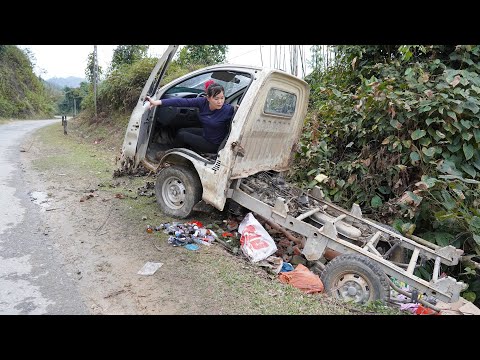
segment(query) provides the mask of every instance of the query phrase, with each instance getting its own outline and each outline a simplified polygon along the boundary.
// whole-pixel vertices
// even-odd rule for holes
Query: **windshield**
[[[224,87],[225,91],[225,97],[227,98],[248,86],[251,78],[249,74],[227,71],[221,70],[223,71],[216,71],[200,74],[186,80],[180,83],[166,91],[166,94],[171,94],[176,93],[187,92],[200,93],[205,92],[205,83],[209,80],[213,80]]]

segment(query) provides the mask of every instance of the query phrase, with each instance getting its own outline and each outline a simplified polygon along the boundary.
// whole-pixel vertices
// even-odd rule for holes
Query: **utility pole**
[[[94,45],[94,88],[94,101],[95,113],[95,117],[97,117],[97,73],[98,69],[97,52],[97,45]]]
[[[75,97],[73,97],[74,103],[74,118],[76,115],[76,101]]]

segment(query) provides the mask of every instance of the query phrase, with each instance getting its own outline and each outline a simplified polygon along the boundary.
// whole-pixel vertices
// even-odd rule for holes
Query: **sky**
[[[35,63],[34,72],[39,76],[46,80],[55,77],[67,77],[71,76],[85,78],[85,69],[87,65],[88,56],[94,49],[94,45],[17,45],[23,49],[28,48],[35,58]],[[236,64],[264,66],[280,68],[290,73],[290,45],[229,45],[226,62]],[[109,66],[112,57],[113,51],[118,45],[97,45],[98,63],[105,72]],[[304,56],[304,72],[301,67],[300,60],[300,56],[296,57],[299,65],[298,76],[302,78],[305,71],[307,75],[310,71],[308,64],[310,57],[310,51],[311,45],[301,45]],[[150,45],[149,50],[149,55],[157,57],[161,56],[168,45]]]

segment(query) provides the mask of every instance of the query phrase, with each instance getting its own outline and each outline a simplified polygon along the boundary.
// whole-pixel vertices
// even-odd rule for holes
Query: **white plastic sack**
[[[241,235],[240,242],[243,253],[253,262],[257,262],[265,259],[277,251],[277,247],[273,239],[253,215],[250,211],[245,217],[239,225],[238,230]]]

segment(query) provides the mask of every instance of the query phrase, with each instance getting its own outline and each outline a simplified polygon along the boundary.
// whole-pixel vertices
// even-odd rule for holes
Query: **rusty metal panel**
[[[242,154],[236,156],[230,179],[246,177],[261,171],[271,170],[284,171],[288,169],[293,147],[297,142],[302,129],[308,103],[308,85],[302,80],[285,73],[277,71],[272,71],[266,74],[259,88],[255,93],[255,99],[251,99],[251,107],[244,124],[239,140],[240,147],[244,150]],[[295,110],[291,116],[267,112],[265,105],[273,89],[289,94],[293,94],[296,98]]]

